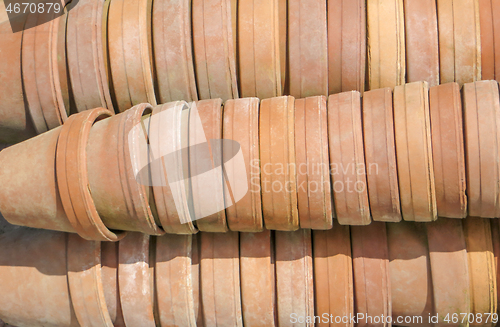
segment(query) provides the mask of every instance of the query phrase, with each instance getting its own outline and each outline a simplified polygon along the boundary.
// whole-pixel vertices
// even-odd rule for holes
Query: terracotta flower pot
[[[394,128],[394,118],[393,109],[392,92],[390,88],[385,88],[376,90],[368,91],[363,94],[363,127],[365,162],[366,167],[371,216],[374,221],[380,221],[397,222],[401,220],[401,214],[398,179],[397,172]]]
[[[402,317],[402,322],[397,325],[410,326],[432,326],[428,319],[429,315],[433,313],[433,300],[432,279],[427,239],[425,233],[425,225],[412,222],[401,222],[397,223],[387,223],[387,234],[389,253],[389,262],[392,303],[392,313],[393,321],[396,321],[398,317]],[[422,316],[422,321],[415,321],[411,316]]]
[[[292,232],[275,231],[276,281],[277,311],[278,322],[280,326],[293,326],[296,324],[305,326],[314,325],[309,322],[299,321],[298,317],[305,319],[314,315],[314,296],[313,269],[311,231],[307,229],[303,229]],[[294,323],[294,315],[298,316]]]
[[[67,82],[65,43],[66,31],[66,14],[30,29],[23,30],[22,53],[22,74],[25,96],[31,119],[38,134],[61,125],[67,119],[69,111],[69,98]],[[30,14],[27,19],[29,24],[48,19],[47,14]]]
[[[368,68],[367,79],[368,89],[375,89],[387,87],[393,87],[405,83],[406,60],[405,49],[404,17],[403,10],[403,0],[367,0],[367,38]]]
[[[156,106],[155,90],[153,83],[152,61],[151,30],[152,0],[140,0],[128,1],[118,0],[111,2],[109,8],[108,25],[108,44],[112,95],[115,102],[117,112],[122,112],[141,103],[149,103]]]
[[[0,235],[0,243],[2,250],[0,254],[0,306],[0,319],[15,326],[58,326],[75,327],[80,326],[71,302],[70,291],[68,287],[66,253],[67,234],[50,231],[36,230],[24,228]]]
[[[465,83],[469,83],[481,79],[481,46],[479,8],[477,0],[437,0],[438,27],[439,35],[440,75],[440,83],[456,82],[461,86]]]
[[[469,215],[476,217],[489,218],[500,217],[500,188],[498,184],[500,177],[500,163],[498,159],[500,151],[499,147],[500,139],[500,103],[498,85],[497,81],[481,81],[479,82],[465,84],[463,90],[463,102],[466,163],[467,183],[467,192],[469,204]]]
[[[187,133],[188,127],[189,108],[188,104],[182,101],[175,101],[154,108],[149,121],[148,135],[152,161],[149,166],[152,178],[153,191],[156,209],[163,229],[168,233],[185,234],[192,234],[198,232],[194,222],[194,213],[192,207],[191,190],[188,177],[185,171],[189,164],[187,157],[187,151],[181,151],[188,146],[188,138]]]
[[[314,284],[315,314],[323,318],[317,326],[354,326],[349,320],[341,321],[344,316],[351,317],[354,313],[353,272],[352,267],[351,242],[349,230],[351,227],[339,225],[337,221],[334,221],[332,229],[325,231],[313,231]],[[326,314],[327,320],[324,319]]]
[[[201,233],[200,237],[201,243],[200,262],[201,300],[202,298],[203,321],[205,326],[242,326],[243,322],[242,315],[240,285],[239,250],[238,232],[228,232],[226,233]]]
[[[445,321],[446,317],[453,317],[454,314],[462,318],[461,313],[466,314],[470,313],[470,303],[469,278],[466,245],[463,228],[461,220],[457,220],[441,218],[434,222],[425,224],[427,232],[432,281],[434,310],[434,315],[438,314],[438,321],[434,323],[437,326],[468,326],[460,318],[458,322]]]
[[[332,0],[328,2],[327,14],[328,28],[328,56],[329,94],[334,94],[349,91],[356,91],[363,92],[365,88],[366,50],[366,3],[362,0]]]
[[[233,12],[231,0],[193,0],[192,5],[193,42],[194,48],[194,58],[199,99],[222,98],[224,101],[232,98],[238,98],[238,92],[235,51],[236,37],[233,30]]]
[[[192,267],[192,235],[168,235],[156,238],[155,280],[156,294],[159,322],[161,326],[196,326],[195,310],[193,294]]]
[[[79,0],[78,5],[71,9],[68,13],[67,33],[66,44],[68,55],[67,59],[71,84],[72,95],[75,106],[74,110],[78,112],[99,107],[104,107],[114,112],[108,83],[107,70],[107,54],[104,50],[107,45],[106,31],[108,27],[105,23],[107,19],[102,16],[108,14],[107,8],[104,0]]]
[[[263,217],[267,229],[284,230],[297,230],[299,226],[298,216],[296,175],[295,166],[294,97],[278,97],[261,101],[259,124],[259,137],[261,161],[261,181]]]
[[[282,95],[281,66],[280,40],[279,27],[280,22],[279,11],[279,0],[265,1],[243,0],[238,2],[238,48],[239,82],[242,97],[249,97],[268,98]]]
[[[152,107],[146,103],[136,106],[124,113],[99,121],[93,125],[88,141],[86,150],[89,187],[96,209],[107,228],[115,230],[123,230],[138,231],[152,235],[159,235],[165,232],[159,227],[160,223],[155,211],[153,194],[150,181],[143,179],[148,175],[141,172],[142,168],[147,167],[148,155],[144,150],[146,143],[141,123],[143,116],[152,113]]]
[[[25,103],[23,96],[24,92],[23,87],[22,70],[21,65],[22,33],[13,33],[9,21],[4,21],[0,26],[0,33],[2,36],[0,39],[0,47],[2,50],[2,59],[0,62],[0,96],[3,100],[0,109],[0,142],[11,144],[16,143],[36,135],[36,131],[32,122],[29,110]]]
[[[416,82],[394,87],[394,118],[396,149],[401,205],[403,218],[408,221],[432,221],[437,219],[437,210],[430,129],[430,119],[428,93],[428,87],[426,82]]]
[[[104,295],[108,311],[114,326],[117,327],[125,327],[120,301],[118,279],[118,266],[119,256],[118,252],[119,246],[119,242],[101,242],[101,276],[103,287]]]
[[[355,91],[328,96],[328,124],[330,160],[330,169],[336,216],[340,224],[347,225],[366,225],[371,222],[364,155],[361,116],[361,106],[360,93]]]
[[[434,170],[438,216],[452,218],[465,218],[467,211],[466,180],[464,146],[464,134],[462,118],[462,104],[460,96],[460,90],[457,83],[449,83],[430,88],[429,99],[430,104],[431,130]]]
[[[243,321],[244,326],[278,326],[276,310],[276,297],[275,292],[276,288],[274,250],[271,231],[266,230],[258,233],[240,233],[240,280]]]
[[[407,82],[426,81],[430,87],[439,85],[439,58],[438,29],[436,1],[432,0],[404,0],[405,29],[406,41],[406,60]]]
[[[247,181],[249,185],[249,189],[245,196],[237,202],[226,208],[226,216],[229,229],[233,231],[252,232],[258,232],[263,230],[263,220],[261,191],[259,139],[259,104],[260,100],[256,98],[247,98],[243,99],[229,100],[225,103],[223,117],[223,138],[233,140],[239,143],[245,164]],[[237,163],[232,164],[232,163],[224,163],[235,170]],[[233,150],[233,145],[231,145],[229,151]]]
[[[326,2],[320,1],[288,0],[288,44],[289,76],[290,80],[289,89],[289,94],[294,97],[301,98],[320,95],[328,95],[328,72],[327,7]]]
[[[194,101],[198,100],[198,96],[195,79],[192,46],[191,15],[191,1],[186,0],[180,1],[170,1],[158,0],[153,2],[152,25],[155,81],[157,85],[158,91],[157,95],[159,103],[166,103],[177,100]]]
[[[387,241],[386,224],[381,222],[374,222],[368,226],[352,226],[351,231],[353,266],[353,273],[355,305],[355,312],[364,314],[364,317],[359,320],[356,326],[390,326],[391,324],[387,322],[387,317],[391,316],[392,310],[391,287],[389,265],[389,258]]]
[[[500,41],[499,37],[500,31],[500,7],[498,1],[484,0],[479,0],[479,12],[481,41],[481,80],[491,80],[500,78],[500,66],[496,65],[496,63],[500,58]]]
[[[332,227],[333,207],[333,200],[331,192],[330,173],[328,146],[327,113],[326,96],[317,96],[304,99],[299,99],[295,101],[295,136],[297,185],[298,209],[301,228],[316,229],[328,229]]]

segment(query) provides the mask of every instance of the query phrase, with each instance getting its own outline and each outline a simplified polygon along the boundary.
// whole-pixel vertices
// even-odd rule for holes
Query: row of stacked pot
[[[336,218],[341,225],[367,225],[373,221],[396,222],[401,220],[423,222],[435,221],[437,217],[462,218],[469,216],[485,218],[500,218],[500,103],[498,81],[480,81],[465,84],[461,97],[458,83],[450,83],[428,88],[426,81],[396,86],[393,93],[389,88],[363,92],[351,91],[325,97],[321,96],[298,99],[288,96],[267,99],[247,98],[226,101],[204,100],[189,104],[180,101],[154,107],[143,103],[115,116],[104,108],[91,109],[71,116],[63,126],[0,151],[0,212],[11,224],[76,233],[88,240],[116,241],[124,236],[124,231],[136,231],[151,235],[233,231],[256,232],[266,229],[288,231],[304,228],[329,230]]]
[[[0,48],[2,55],[0,66],[0,96],[3,100],[0,110],[0,143],[14,143],[61,125],[70,114],[98,107],[120,112],[140,103],[161,104],[179,100],[190,101],[220,98],[257,97],[261,99],[287,95],[302,98],[355,90],[360,91],[397,86],[406,82],[427,81],[430,86],[451,82],[464,83],[497,78],[497,37],[500,33],[499,3],[491,0],[265,0],[76,0],[66,5],[65,14],[47,22],[36,26],[45,16],[34,14],[27,15],[25,31],[13,33],[7,20],[0,25]]]
[[[74,234],[22,228],[0,236],[0,319],[19,327],[54,326],[125,326],[129,327],[180,326],[386,326],[495,326],[499,319],[497,312],[500,247],[498,220],[471,218],[461,220],[444,218],[424,225],[413,222],[387,223],[377,222],[367,226],[342,226],[335,222],[329,231],[313,231],[306,229],[293,232],[266,231],[258,233],[206,233],[152,237],[139,233],[131,233],[117,243],[87,241]]]

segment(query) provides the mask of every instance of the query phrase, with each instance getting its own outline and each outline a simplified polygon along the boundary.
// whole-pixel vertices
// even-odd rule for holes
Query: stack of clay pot
[[[448,321],[466,319],[464,325],[494,326],[497,321],[497,261],[500,255],[499,225],[495,220],[472,218],[461,220],[443,218],[436,222],[421,224],[413,222],[387,223],[379,222],[360,227],[342,226],[335,222],[329,231],[312,231],[305,229],[293,232],[225,233],[202,233],[195,235],[172,235],[152,237],[139,233],[130,233],[118,243],[87,241],[74,234],[22,228],[0,236],[0,319],[17,326],[145,326],[313,326],[313,321],[319,326],[353,326],[353,316],[357,325],[386,326],[421,326],[446,325]]]
[[[363,92],[351,91],[325,97],[319,96],[297,99],[289,96],[266,99],[246,98],[226,101],[223,106],[221,99],[196,101],[190,104],[178,101],[154,107],[143,103],[115,116],[104,108],[87,110],[71,116],[64,125],[0,151],[0,212],[11,224],[76,233],[88,240],[117,241],[129,230],[150,235],[237,231],[256,232],[264,230],[294,231],[300,228],[329,230],[335,218],[341,225],[369,225],[372,221],[389,222],[407,221],[430,222],[440,217],[457,218],[473,217],[500,218],[500,165],[498,161],[500,138],[500,105],[498,84],[495,80],[464,84],[461,98],[458,83],[450,83],[428,88],[427,82],[416,82],[395,87],[394,93],[388,88]],[[226,155],[216,155],[216,140],[234,141],[218,151]]]
[[[0,110],[0,143],[15,143],[61,125],[70,114],[99,107],[121,112],[141,103],[161,104],[179,100],[190,101],[220,98],[224,100],[246,97],[270,98],[285,95],[301,98],[333,94],[348,91],[362,91],[402,85],[406,82],[425,81],[431,86],[455,81],[460,85],[482,79],[497,79],[497,37],[500,33],[499,5],[493,0],[262,0],[79,0],[68,5],[63,15],[46,23],[13,34],[7,20],[0,27],[0,48],[2,55],[0,66],[0,95],[3,100]],[[25,26],[34,26],[42,18],[30,13]]]

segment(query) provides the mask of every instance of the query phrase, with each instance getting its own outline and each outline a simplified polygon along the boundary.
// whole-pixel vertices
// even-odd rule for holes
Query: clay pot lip
[[[122,130],[129,131],[128,135],[123,136],[123,143],[119,142],[118,147],[122,146],[124,149],[119,150],[119,151],[123,157],[126,174],[130,174],[134,175],[133,170],[139,167],[138,157],[130,154],[132,148],[137,150],[138,145],[136,141],[132,144],[129,142],[139,139],[136,137],[132,137],[131,134],[134,126],[140,125],[144,116],[151,115],[154,109],[152,105],[148,103],[141,103],[124,112],[120,123]],[[160,236],[166,233],[158,223],[161,223],[156,212],[156,206],[154,192],[152,186],[146,186],[150,188],[151,199],[148,200],[145,183],[139,183],[135,177],[133,184],[137,185],[137,189],[139,194],[140,204],[145,210],[143,218],[139,218],[147,223],[148,231],[144,230],[141,232],[148,234]],[[152,208],[155,209],[156,216],[153,212]]]
[[[164,205],[165,211],[157,210],[159,220],[164,230],[171,233],[182,234],[192,234],[198,231],[193,222],[194,220],[189,209],[188,199],[186,197],[185,186],[184,189],[181,193],[183,202],[182,213],[175,207],[178,216],[182,216],[185,218],[178,223],[171,221],[168,212],[169,203],[165,201]],[[160,105],[154,107],[150,117],[161,113],[165,110],[174,110],[178,111],[174,115],[175,121],[168,127],[173,127],[175,130],[175,138],[172,143],[175,152],[183,149],[182,133],[183,125],[182,111],[186,110],[190,110],[190,105],[185,101],[173,101],[168,103]],[[166,197],[170,197],[165,191],[165,187],[171,187],[169,186],[153,186],[152,191],[156,202],[165,200]],[[183,176],[183,165],[181,164],[175,174],[179,176]],[[160,120],[157,126],[159,128],[164,125],[164,121]],[[154,131],[152,137],[158,136]],[[158,147],[161,148],[160,142],[158,142]],[[186,223],[182,223],[182,221],[187,221]],[[151,144],[155,144],[154,140]],[[180,187],[183,188],[182,184]]]
[[[62,203],[68,219],[79,235],[83,238],[88,240],[111,241],[117,241],[123,238],[127,232],[113,232],[106,227],[101,219],[93,201],[89,184],[86,157],[86,149],[91,129],[94,123],[102,119],[112,116],[113,114],[110,110],[103,108],[97,108],[71,116],[63,126],[59,137],[56,152],[56,170],[57,182]],[[67,162],[72,159],[76,162],[77,170],[67,170]],[[77,138],[69,136],[76,127],[80,127],[80,131]],[[68,158],[67,149],[74,149],[73,158]],[[70,183],[70,179],[79,181],[79,184]],[[79,204],[80,208],[76,210],[74,203]]]

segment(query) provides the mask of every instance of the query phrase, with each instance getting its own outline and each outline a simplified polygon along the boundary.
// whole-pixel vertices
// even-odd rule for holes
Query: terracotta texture
[[[68,119],[67,123],[62,126],[58,141],[56,153],[56,171],[57,187],[65,213],[73,227],[80,236],[88,240],[105,241],[116,241],[123,237],[123,233],[113,232],[107,228],[101,219],[97,210],[89,188],[89,180],[87,168],[87,153],[89,136],[92,127],[95,122],[113,115],[109,110],[103,108],[99,108],[73,115]]]
[[[261,190],[259,140],[259,104],[260,100],[256,98],[244,98],[246,99],[229,100],[225,103],[223,119],[223,138],[233,140],[239,143],[244,158],[249,189],[246,195],[236,203],[226,208],[226,216],[229,229],[233,231],[252,232],[258,232],[263,230],[263,220]],[[225,163],[226,166],[232,163]]]
[[[106,62],[108,58],[104,56],[103,48],[108,46],[105,31],[108,27],[103,24],[103,14],[108,15],[103,0],[79,0],[79,4],[68,12],[66,45],[67,51],[68,69],[71,85],[71,92],[75,107],[74,109],[78,112],[99,107],[107,108],[113,111],[113,107],[106,72]],[[111,25],[109,27],[112,30],[115,27]]]
[[[320,316],[327,314],[334,317],[332,322],[330,319],[328,322],[322,321],[317,324],[319,326],[346,326],[351,327],[355,324],[350,323],[349,320],[342,323],[338,321],[335,324],[335,317],[343,317],[355,314],[354,309],[353,276],[351,252],[351,241],[349,231],[350,226],[343,226],[334,221],[332,230],[323,231],[313,231],[314,284],[315,306],[315,314]]]
[[[290,80],[289,89],[289,94],[294,97],[301,98],[320,95],[328,95],[328,51],[327,28],[327,6],[325,1],[313,0],[288,0],[288,72]]]
[[[437,9],[435,0],[404,0],[405,29],[406,39],[406,60],[407,82],[426,81],[431,87],[439,84],[439,57]]]
[[[408,221],[432,221],[437,219],[437,211],[431,141],[428,87],[426,82],[415,82],[394,88],[394,121],[400,195],[403,218]]]
[[[497,1],[487,0],[478,0],[479,15],[481,42],[481,80],[491,80],[495,79],[497,71],[500,67],[496,68],[496,58],[500,55],[495,52],[499,45],[495,44],[499,41],[497,34],[500,30],[499,17],[500,19],[500,7]]]
[[[147,152],[141,150],[141,146],[145,145],[144,134],[141,124],[142,117],[152,112],[151,106],[146,104],[136,106],[124,113],[99,121],[93,125],[87,144],[87,166],[90,191],[98,212],[104,223],[109,229],[137,231],[152,235],[158,235],[165,232],[160,228],[154,204],[152,188],[148,185],[148,180],[144,180],[144,174],[136,173],[135,169],[142,163],[147,162]]]
[[[328,146],[327,113],[326,96],[317,96],[304,99],[299,99],[295,101],[295,139],[297,174],[297,190],[299,219],[301,228],[318,229],[328,229],[332,227],[333,208],[333,201],[331,191]]]
[[[184,234],[196,233],[197,229],[193,223],[194,217],[189,207],[190,203],[188,193],[191,189],[185,180],[184,171],[188,163],[181,150],[186,147],[186,142],[183,138],[187,124],[185,115],[189,112],[189,105],[181,100],[154,107],[149,125],[149,144],[153,160],[149,165],[151,172],[155,205],[162,227],[167,233]]]
[[[150,103],[153,107],[156,103],[155,90],[153,85],[151,31],[152,0],[136,0],[130,1],[118,0],[110,2],[108,20],[108,47],[112,92],[117,112],[122,112],[141,103]]]
[[[249,97],[268,98],[282,95],[280,39],[279,28],[279,0],[240,0],[238,3],[238,43],[239,83],[242,97]]]
[[[119,246],[119,242],[101,242],[101,276],[103,287],[104,295],[108,311],[114,326],[117,327],[124,327],[125,325],[122,312],[119,294],[118,283],[118,273],[119,257],[118,252]]]
[[[261,162],[261,190],[264,221],[266,229],[285,230],[296,230],[299,226],[297,202],[297,189],[295,161],[296,157],[295,153],[294,116],[294,97],[279,97],[261,101],[259,129]]]
[[[498,287],[500,280],[500,265],[499,267],[500,261],[500,222],[496,219],[491,219],[490,224],[492,236],[491,235],[492,240],[494,259],[495,269],[496,273],[497,293],[497,308],[499,307],[500,297],[500,287]]]
[[[203,310],[201,302],[201,294],[200,271],[200,264],[201,248],[200,233],[192,235],[192,252],[191,259],[192,265],[191,270],[191,274],[193,290],[193,297],[194,309],[197,326],[203,326]]]
[[[481,44],[478,0],[437,0],[438,25],[439,37],[440,71],[440,83],[456,82],[461,86],[465,83],[473,82],[481,79]]]
[[[65,54],[65,27],[66,23],[65,16],[60,16],[48,22],[22,32],[23,36],[21,60],[24,91],[26,101],[34,127],[38,134],[61,125],[67,119],[69,110],[69,97],[67,85]],[[38,20],[48,19],[47,14],[29,14],[27,20],[34,23]]]
[[[389,253],[389,265],[391,280],[392,312],[392,316],[395,321],[397,316],[417,316],[428,317],[429,314],[433,314],[433,299],[432,280],[428,246],[425,234],[425,225],[412,222],[402,222],[396,223],[387,223],[387,234]],[[424,317],[422,323],[408,324],[401,324],[405,326],[432,326]]]
[[[58,326],[75,327],[80,326],[72,306],[69,291],[67,277],[66,246],[67,234],[48,231],[21,228],[14,231],[0,235],[0,279],[0,318],[9,324],[16,326]]]
[[[460,93],[460,89],[457,83],[449,83],[429,88],[429,103],[431,123],[431,131],[436,197],[438,214],[440,217],[457,218],[464,218],[467,214],[466,179],[465,166],[464,143],[464,134],[462,118],[462,105]]]
[[[392,100],[392,92],[390,88],[366,91],[363,95],[363,129],[365,161],[367,177],[371,216],[374,221],[380,221],[397,222],[401,220],[401,213],[396,160],[394,128],[394,118]]]
[[[439,319],[435,326],[466,326],[467,324],[460,319],[458,323],[451,323],[444,320],[448,314],[448,317],[462,314],[468,314],[470,310],[469,275],[468,270],[467,253],[463,229],[461,220],[447,219],[443,218],[431,223],[425,224],[428,242],[432,281],[434,309],[434,314],[437,314]]]
[[[467,250],[469,268],[470,302],[470,312],[475,315],[480,313],[484,315],[488,313],[492,314],[497,312],[497,290],[496,275],[493,251],[493,247],[490,221],[486,219],[469,217],[464,220],[464,231]],[[487,323],[479,323],[475,320],[468,325],[475,326],[493,326],[491,320]]]
[[[12,224],[37,228],[71,232],[77,232],[69,221],[63,208],[57,185],[55,165],[56,148],[61,126],[31,139],[4,149],[0,153],[0,184],[4,186],[0,188],[0,211],[6,220]],[[25,187],[28,185],[36,185],[36,187]]]
[[[221,149],[216,149],[212,140],[217,140],[222,139],[223,119],[223,112],[221,99],[199,101],[192,105],[189,121],[189,158],[190,176],[195,178],[191,178],[192,194],[192,198],[197,227],[200,231],[217,232],[224,232],[228,230],[223,200],[224,200],[225,179],[223,169],[223,157],[221,154]],[[206,164],[213,170],[203,175],[197,170],[201,170],[203,161],[211,161]],[[207,147],[200,151],[195,145],[201,145],[198,142],[205,139],[209,142]],[[194,104],[202,125],[200,126],[196,116],[193,112]],[[214,182],[215,177],[219,182]],[[206,192],[209,188],[212,192]]]
[[[233,98],[238,98],[238,91],[236,67],[235,46],[235,42],[236,35],[233,35],[232,4],[230,0],[193,0],[192,5],[193,10],[192,14],[194,61],[195,65],[198,94],[200,99],[222,98],[224,101]]]
[[[11,27],[9,21],[4,21],[0,26],[0,33],[2,36],[0,39],[1,58],[0,63],[0,96],[3,100],[2,106],[0,110],[0,142],[5,143],[16,143],[36,135],[36,131],[33,125],[29,110],[25,103],[23,96],[23,85],[21,60],[22,38],[23,33],[12,33]]]
[[[240,289],[239,247],[238,232],[216,233],[204,233],[200,234],[201,246],[200,256],[201,260],[200,268],[201,294],[204,326],[243,326]]]
[[[500,104],[498,86],[497,81],[482,81],[463,85],[463,102],[467,182],[467,191],[469,203],[469,215],[476,217],[491,218],[500,217],[500,187],[498,183],[500,176],[499,150],[500,136]]]
[[[259,233],[240,233],[240,267],[241,289],[241,297],[243,320],[244,326],[278,326],[276,310],[276,296],[275,263],[272,232],[267,230]]]
[[[194,307],[192,275],[191,276],[192,263],[191,259],[192,251],[192,239],[191,235],[168,235],[156,238],[156,258],[155,262],[156,298],[158,309],[159,322],[161,326],[196,326],[196,321]]]
[[[390,316],[392,312],[390,275],[389,268],[389,260],[386,229],[386,224],[382,222],[374,222],[368,226],[355,226],[351,227],[353,273],[355,305],[355,312],[364,314],[366,318],[358,320],[357,326],[391,326],[386,321],[379,319],[379,323],[367,317],[386,317]]]
[[[362,0],[332,0],[328,2],[327,13],[328,17],[328,71],[329,79],[328,84],[329,90],[329,94],[334,94],[349,91],[358,91],[363,92],[365,87],[366,61],[366,3]]]
[[[78,321],[81,326],[104,326],[113,327],[113,323],[107,307],[102,280],[101,267],[101,242],[95,241],[86,241],[79,236],[74,234],[68,234],[67,252],[68,282],[71,298],[72,305]]]
[[[314,294],[313,271],[311,231],[307,229],[303,229],[292,232],[275,231],[276,281],[277,311],[277,318],[280,326],[314,326],[313,322],[297,323],[292,322],[293,313],[295,315],[305,317],[314,315]]]
[[[406,67],[405,58],[405,39],[403,5],[403,0],[367,0],[366,4],[367,8],[367,54],[368,59],[367,66],[368,70],[367,75],[367,85],[368,89],[375,89],[387,87],[392,88],[405,82],[405,71]]]
[[[154,306],[154,275],[151,268],[155,265],[150,258],[150,236],[139,233],[129,233],[119,244],[119,266],[118,271],[120,300],[123,312],[123,316],[126,327],[140,326],[147,327],[155,327]],[[154,251],[151,255],[154,259]]]
[[[328,101],[328,130],[330,157],[330,170],[336,216],[341,225],[366,225],[371,222],[364,157],[360,94],[357,90],[329,96]]]
[[[185,0],[180,1],[153,1],[152,26],[155,80],[158,90],[157,95],[159,103],[165,103],[177,100],[194,101],[198,100],[198,96],[194,71],[192,48],[191,17],[191,1]]]
[[[287,13],[288,7],[288,0],[278,0],[278,6],[279,28],[279,39],[280,59],[281,87],[283,92],[289,85],[289,75],[287,70],[288,64],[288,35],[288,17]]]

